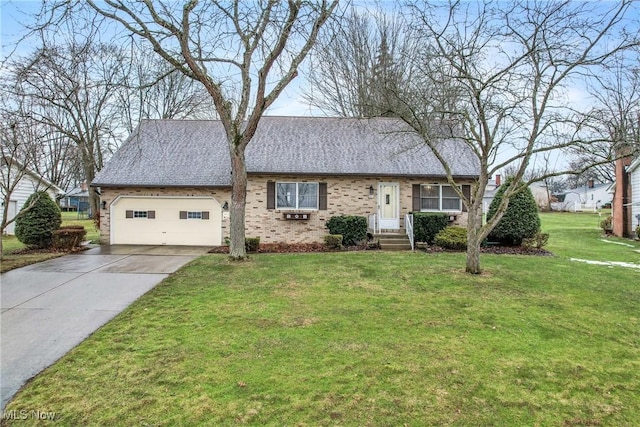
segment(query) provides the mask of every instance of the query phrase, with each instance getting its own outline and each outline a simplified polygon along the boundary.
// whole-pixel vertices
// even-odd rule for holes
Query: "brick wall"
[[[389,182],[400,183],[400,230],[404,233],[404,215],[412,211],[412,185],[437,182],[433,179],[374,177],[331,177],[321,176],[301,178],[295,175],[250,175],[247,192],[246,219],[246,237],[260,237],[262,243],[290,242],[308,243],[313,242],[321,242],[328,231],[325,224],[331,217],[339,215],[358,215],[367,217],[371,214],[377,213],[377,191],[379,182]],[[283,213],[296,211],[272,209],[267,211],[267,181],[286,182],[327,182],[327,210],[299,211],[311,214],[309,220],[286,220]],[[109,244],[110,227],[109,206],[117,196],[176,196],[185,197],[212,196],[222,205],[226,201],[231,202],[231,188],[138,188],[114,187],[102,189],[101,201],[107,204],[106,209],[101,209],[101,239],[103,243]],[[456,224],[466,226],[466,213],[457,215]],[[229,223],[228,218],[223,220],[223,238],[228,237]],[[374,195],[370,198],[369,191],[371,185],[374,189]]]
[[[630,206],[624,206],[630,202],[631,190],[630,185],[629,176],[625,168],[631,164],[632,157],[625,157],[616,160],[615,165],[615,170],[616,184],[612,206],[613,216],[612,221],[613,235],[623,237],[631,235],[630,222]]]
[[[400,184],[400,228],[404,232],[404,215],[412,211],[412,185],[425,183],[425,180],[404,178],[395,179],[387,177],[307,177],[303,179],[294,175],[270,176],[251,175],[248,187],[246,218],[246,233],[248,237],[260,237],[262,243],[289,242],[321,242],[328,232],[326,221],[336,215],[357,215],[366,217],[377,212],[377,190],[379,182],[396,182]],[[267,211],[267,181],[286,182],[327,182],[327,210],[310,211],[297,211],[310,213],[310,220],[286,220],[283,213],[295,211],[273,209]],[[457,224],[466,225],[466,214],[457,215]],[[369,186],[375,188],[373,197],[369,196]],[[432,178],[427,182],[436,182]]]

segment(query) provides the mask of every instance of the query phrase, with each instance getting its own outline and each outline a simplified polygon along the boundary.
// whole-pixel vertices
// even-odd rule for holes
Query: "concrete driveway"
[[[0,350],[1,372],[0,381],[2,410],[19,389],[31,378],[53,363],[170,274],[198,256],[206,253],[208,248],[200,247],[153,246],[116,246],[92,248],[82,253],[65,256],[7,272],[0,276],[1,334]]]

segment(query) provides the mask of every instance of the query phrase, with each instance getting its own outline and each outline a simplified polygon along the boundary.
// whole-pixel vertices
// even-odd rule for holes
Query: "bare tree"
[[[121,81],[122,87],[118,90],[115,102],[122,118],[122,127],[130,134],[142,119],[215,119],[215,111],[211,98],[201,84],[177,70],[161,58],[152,52],[141,50],[136,46],[132,44],[129,65],[122,69],[123,75]]]
[[[32,170],[52,183],[62,189],[69,189],[85,180],[83,171],[81,151],[74,141],[65,135],[60,133],[56,127],[41,123],[33,123],[39,130],[39,142],[35,147]],[[28,111],[29,121],[34,121],[34,117],[40,117],[44,112],[36,114],[35,110],[44,108],[33,104]],[[45,112],[50,116],[52,122],[64,123],[64,118],[53,118],[57,111],[45,108]]]
[[[38,152],[34,161],[34,171],[45,178],[50,182],[62,189],[67,190],[80,184],[85,181],[83,169],[81,151],[74,141],[54,129],[50,129],[44,132]]]
[[[467,226],[468,240],[466,272],[480,274],[480,245],[504,214],[510,198],[533,182],[575,171],[563,170],[548,171],[529,180],[523,180],[527,168],[545,153],[559,153],[570,147],[590,148],[596,141],[609,140],[609,136],[596,135],[588,125],[589,116],[572,107],[567,100],[566,90],[569,85],[597,73],[611,56],[637,44],[637,22],[624,20],[632,4],[627,0],[616,4],[553,2],[456,2],[446,3],[415,2],[411,5],[409,18],[422,43],[407,61],[413,64],[413,68],[422,70],[397,97],[403,103],[399,114],[434,152],[446,171],[448,180],[468,208]],[[481,174],[468,195],[463,194],[440,147],[444,139],[454,139],[467,146],[475,154]],[[488,178],[511,163],[517,165],[515,178],[507,189],[496,214],[484,224],[482,220],[482,202]],[[629,22],[636,27],[626,33],[624,25]],[[441,89],[425,92],[423,87]]]
[[[410,56],[415,40],[410,35],[404,21],[396,12],[379,9],[374,12],[352,8],[346,16],[328,23],[329,31],[324,32],[320,37],[310,56],[311,62],[307,77],[309,85],[304,97],[308,102],[330,115],[353,117],[370,117],[395,115],[396,107],[387,105],[395,100],[393,94],[397,92],[405,80],[411,80],[410,70],[397,60]]]
[[[640,68],[638,64],[640,60],[640,48],[636,48],[614,55],[606,65],[606,73],[599,74],[594,76],[598,83],[597,87],[590,88],[591,96],[597,101],[595,106],[590,113],[590,124],[596,133],[606,136],[607,140],[590,146],[588,150],[578,147],[569,151],[574,158],[571,164],[576,169],[580,169],[587,165],[596,164],[582,174],[574,176],[571,180],[577,187],[592,179],[604,182],[609,181],[615,181],[615,169],[614,162],[606,160],[617,157],[619,153],[625,155],[632,155],[640,151]]]
[[[0,113],[0,191],[2,198],[2,219],[0,223],[0,236],[4,235],[8,226],[16,221],[19,216],[29,211],[34,205],[24,205],[20,211],[10,216],[9,209],[15,192],[30,173],[37,155],[40,137],[38,124],[31,120],[26,112],[23,104],[14,100],[9,101],[6,96],[2,96],[2,106]],[[42,181],[35,180],[36,186],[33,190],[45,190],[49,188],[49,184]],[[2,257],[2,239],[0,239],[0,260]]]
[[[226,133],[231,160],[232,174],[232,191],[230,235],[230,258],[245,259],[245,213],[247,178],[245,159],[245,150],[255,133],[261,117],[298,73],[298,68],[315,42],[321,28],[337,6],[338,0],[305,1],[298,0],[258,2],[228,1],[187,1],[181,6],[168,2],[106,0],[99,2],[88,0],[88,5],[111,22],[116,22],[129,33],[145,41],[156,53],[176,70],[202,84],[210,96]]]
[[[112,102],[115,93],[118,87],[117,77],[121,75],[119,69],[125,64],[123,50],[114,46],[96,43],[92,35],[88,34],[83,39],[74,35],[74,39],[63,45],[52,45],[43,36],[42,40],[44,46],[25,59],[11,61],[12,80],[4,88],[16,95],[33,100],[35,107],[31,112],[31,117],[43,125],[57,132],[56,138],[67,138],[75,143],[79,150],[85,180],[90,183],[103,165],[104,152],[118,125]],[[93,190],[89,195],[91,211],[95,214],[98,210],[99,197]]]

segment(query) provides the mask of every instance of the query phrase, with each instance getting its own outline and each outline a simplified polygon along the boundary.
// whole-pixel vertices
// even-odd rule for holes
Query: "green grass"
[[[636,263],[640,263],[640,242],[611,236],[605,238],[599,226],[600,218],[597,214],[589,213],[555,213],[551,214],[541,214],[542,230],[550,232],[550,247],[553,252],[560,256],[603,261],[616,261]],[[631,248],[624,245],[631,245]]]
[[[520,426],[525,425],[582,426],[586,425],[631,426],[640,421],[640,371],[639,270],[589,265],[571,261],[573,244],[583,258],[605,260],[611,257],[633,262],[638,254],[626,247],[599,242],[600,235],[589,215],[543,215],[543,229],[551,234],[549,249],[559,254],[553,257],[483,255],[484,275],[465,275],[463,254],[388,253],[380,252],[256,255],[247,263],[233,264],[223,255],[203,256],[166,280],[25,387],[6,410],[37,409],[56,412],[59,425],[396,425]],[[34,419],[17,425],[37,424]]]
[[[54,251],[38,251],[27,253],[21,253],[16,251],[21,251],[26,248],[24,244],[17,240],[16,236],[2,236],[3,251],[3,258],[0,267],[0,272],[5,272],[17,268],[43,261],[63,255],[63,253]],[[99,231],[91,219],[79,219],[77,213],[73,212],[62,212],[62,225],[80,225],[84,226],[87,232],[85,240],[99,242]]]
[[[100,239],[100,234],[99,229],[97,229],[93,220],[82,217],[79,218],[77,212],[62,212],[62,225],[83,225],[87,233],[85,240],[98,243]]]

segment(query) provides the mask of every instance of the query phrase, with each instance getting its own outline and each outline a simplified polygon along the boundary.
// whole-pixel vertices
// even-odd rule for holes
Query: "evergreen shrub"
[[[324,236],[324,242],[326,247],[330,249],[342,249],[343,235],[331,234],[329,235]]]
[[[15,222],[15,234],[17,239],[21,242],[30,247],[39,248],[49,248],[52,244],[52,240],[53,232],[59,228],[62,221],[60,209],[45,191],[36,191],[26,201],[18,217]]]
[[[518,246],[521,245],[524,239],[533,237],[540,231],[540,221],[537,204],[529,188],[527,187],[510,198],[506,211],[501,219],[489,235],[489,240],[500,242],[501,244]],[[487,216],[488,220],[494,217],[505,192],[513,183],[513,179],[508,179],[497,191],[488,211]]]
[[[443,213],[413,212],[414,241],[419,242],[425,242],[429,244],[433,244],[435,236],[442,230],[446,228],[448,224],[448,215]]]
[[[435,236],[434,241],[436,245],[446,249],[457,250],[466,250],[467,246],[467,232],[466,228],[458,226],[451,226],[442,230]]]
[[[245,239],[245,248],[247,252],[258,252],[260,243],[260,239],[259,237],[255,237],[251,238],[252,237],[248,237],[246,238]]]
[[[367,230],[368,226],[366,217],[360,216],[347,216],[343,215],[331,217],[326,223],[326,227],[330,230],[330,234],[338,234],[343,236],[343,240],[342,244],[346,246],[354,246],[367,240]]]

